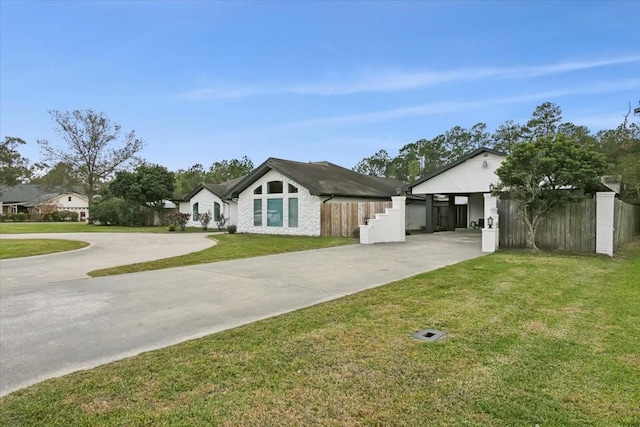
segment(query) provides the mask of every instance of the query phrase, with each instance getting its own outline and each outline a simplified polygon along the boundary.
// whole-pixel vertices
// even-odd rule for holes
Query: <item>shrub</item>
[[[27,220],[27,215],[26,214],[21,212],[15,215],[15,220],[22,222]]]
[[[237,229],[236,225],[229,225],[227,228],[227,232],[230,234],[235,234],[237,230]]]
[[[61,212],[59,211],[53,211],[50,216],[51,220],[56,222],[61,221]]]
[[[70,221],[77,221],[78,217],[78,216],[77,212],[67,211],[69,210],[62,210],[64,211],[59,211],[58,218],[59,221],[67,222]]]
[[[171,214],[168,216],[168,220],[172,222],[175,226],[180,227],[181,230],[184,231],[186,227],[186,225],[191,215],[190,213],[183,213],[178,212]]]
[[[212,215],[210,211],[208,211],[205,213],[199,214],[198,219],[201,224],[202,227],[205,232],[208,228],[208,226],[212,219]]]
[[[173,232],[177,229],[176,228],[174,224],[170,224],[167,228],[167,229],[169,232]]]
[[[351,234],[353,238],[359,238],[360,236],[360,229],[359,227],[355,227]]]

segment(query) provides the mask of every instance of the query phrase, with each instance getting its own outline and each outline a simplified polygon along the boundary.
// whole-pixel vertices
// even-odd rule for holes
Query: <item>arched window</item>
[[[214,203],[214,219],[215,221],[219,221],[220,219],[220,209],[221,207],[219,203],[215,202]]]
[[[259,186],[254,189],[254,194],[262,194],[262,185]]]
[[[192,209],[192,220],[194,221],[198,221],[199,215],[199,211],[198,213],[199,208],[199,204],[197,202],[193,204]]]
[[[291,184],[288,184],[288,193],[298,193],[298,188],[295,186]]]

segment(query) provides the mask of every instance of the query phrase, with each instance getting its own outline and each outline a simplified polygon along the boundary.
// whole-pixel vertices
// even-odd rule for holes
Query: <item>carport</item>
[[[491,190],[498,181],[495,172],[507,155],[489,148],[482,147],[463,157],[419,179],[407,187],[408,191],[414,195],[421,195],[425,197],[425,232],[430,233],[437,231],[453,231],[457,228],[473,229],[485,227],[486,220],[491,214],[496,205],[495,197],[491,196]]]

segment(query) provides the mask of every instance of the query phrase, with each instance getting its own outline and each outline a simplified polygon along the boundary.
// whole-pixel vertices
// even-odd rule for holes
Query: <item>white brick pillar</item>
[[[499,232],[498,228],[499,218],[497,208],[497,204],[498,198],[489,193],[484,193],[484,226],[482,230],[482,252],[489,253],[495,252],[498,248],[499,244]],[[489,217],[493,219],[493,224],[492,228],[489,228]]]
[[[392,199],[392,209],[398,209],[397,221],[394,225],[395,229],[395,241],[402,242],[406,240],[406,196],[393,196]]]
[[[609,256],[613,256],[614,248],[614,216],[615,194],[614,192],[596,192],[596,253],[600,254],[604,254]]]

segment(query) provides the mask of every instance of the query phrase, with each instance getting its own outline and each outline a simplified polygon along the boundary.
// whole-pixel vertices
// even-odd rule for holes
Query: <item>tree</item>
[[[557,105],[550,102],[546,102],[536,107],[532,117],[526,125],[527,136],[532,140],[547,136],[554,136],[557,132],[558,126],[562,119],[562,109]]]
[[[20,182],[22,178],[29,174],[28,160],[21,155],[18,150],[19,146],[26,144],[26,142],[19,138],[7,136],[0,144],[0,185],[9,186],[13,186]]]
[[[526,132],[526,128],[512,120],[508,120],[498,126],[492,136],[492,143],[493,149],[507,154],[511,152],[511,148],[515,143],[523,142]]]
[[[204,183],[206,179],[206,173],[202,165],[198,163],[192,166],[188,170],[180,169],[175,173],[174,196],[178,198],[183,197],[188,194],[198,186]]]
[[[172,197],[174,186],[174,173],[169,171],[166,167],[158,165],[143,163],[136,167],[135,172],[123,171],[116,172],[115,179],[108,185],[113,195],[138,204],[155,208],[162,208],[164,205],[164,201]]]
[[[41,189],[46,192],[49,192],[73,190],[81,186],[81,183],[77,173],[71,165],[62,162],[58,162],[51,169],[47,164],[39,163],[34,164],[34,173],[38,174],[37,170],[40,170],[39,176],[32,178],[30,182],[33,184],[38,184]]]
[[[515,202],[518,217],[525,222],[527,229],[526,247],[532,250],[538,250],[535,241],[536,230],[542,219],[553,209],[566,203],[584,198],[584,191],[593,188],[599,181],[600,177],[607,167],[605,157],[591,147],[581,145],[574,140],[562,134],[541,137],[530,142],[514,143],[511,153],[495,172],[501,181],[495,190],[497,192],[506,191],[511,199]]]
[[[386,150],[380,150],[375,154],[360,161],[353,169],[356,172],[371,176],[384,177],[389,177],[389,168],[392,160]]]
[[[253,171],[254,167],[253,163],[247,156],[243,156],[241,159],[223,160],[219,162],[215,162],[209,169],[206,175],[206,182],[215,184],[223,182],[246,175]]]
[[[595,136],[599,150],[605,154],[611,165],[610,173],[623,184],[622,193],[622,197],[626,200],[635,203],[640,202],[640,123],[637,119],[633,122],[629,123],[629,117],[631,113],[631,107],[623,117],[623,121],[616,129],[601,131]]]
[[[45,161],[62,162],[70,166],[76,171],[91,205],[101,183],[113,176],[116,172],[128,168],[137,160],[136,156],[144,146],[143,141],[135,137],[135,130],[124,134],[120,144],[121,134],[121,126],[117,123],[112,123],[103,113],[90,110],[63,112],[54,110],[49,112],[57,126],[56,131],[65,143],[60,146],[43,139],[38,141]]]

